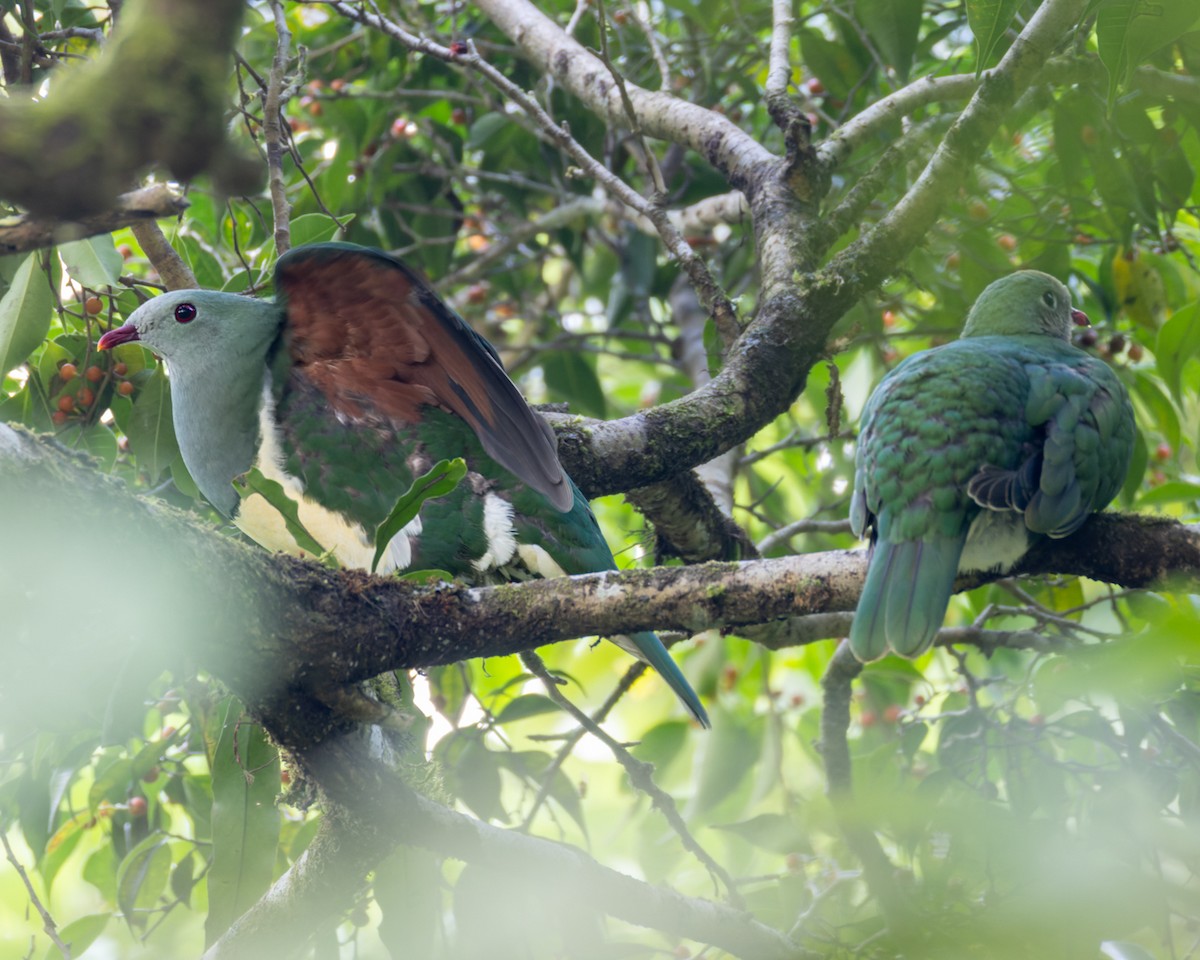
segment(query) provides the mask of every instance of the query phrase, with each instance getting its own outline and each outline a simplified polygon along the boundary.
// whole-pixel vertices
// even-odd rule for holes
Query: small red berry
[[[1124,351],[1126,344],[1126,339],[1122,334],[1118,333],[1112,336],[1108,343],[1109,350],[1113,355],[1117,355]]]
[[[488,285],[484,283],[479,283],[470,287],[467,292],[467,302],[474,304],[482,303],[487,299],[488,289]]]
[[[61,425],[66,422],[68,418],[68,414],[61,410],[57,410],[52,413],[51,418],[54,424]]]
[[[113,371],[116,376],[125,376],[128,370],[127,364],[123,362],[118,362],[113,366]]]
[[[94,401],[95,397],[94,393],[90,388],[84,387],[78,391],[76,397],[80,405],[85,408],[90,407]]]
[[[860,724],[864,729],[872,727],[878,722],[878,716],[874,711],[866,710],[862,712],[860,719]]]
[[[61,379],[65,382],[72,380],[77,374],[77,368],[75,364],[68,362],[59,367],[58,372]]]
[[[1078,336],[1079,346],[1086,348],[1094,347],[1097,343],[1099,338],[1097,332],[1093,329],[1088,328],[1081,331]]]
[[[810,95],[815,96],[821,96],[827,91],[823,84],[819,79],[814,77],[807,81],[806,87]]]
[[[950,252],[946,258],[946,265],[949,269],[953,270],[959,267],[961,260],[961,255],[957,252]]]
[[[149,784],[157,781],[160,775],[160,769],[156,766],[151,766],[142,776],[142,781]]]
[[[104,373],[100,366],[92,365],[85,370],[85,377],[87,381],[94,384],[103,379]]]
[[[128,244],[121,244],[116,248],[123,260],[127,260],[132,257],[134,252],[132,247]]]
[[[1013,252],[1016,248],[1018,244],[1016,237],[1011,234],[1006,233],[1000,235],[997,239],[998,245],[1007,252]]]
[[[128,811],[131,817],[139,818],[145,816],[147,811],[147,802],[145,798],[141,796],[134,796],[130,798],[128,805]]]
[[[1161,462],[1170,459],[1173,452],[1172,447],[1168,444],[1164,442],[1157,445],[1154,452],[1155,459]]]
[[[897,315],[891,310],[885,310],[882,314],[882,322],[885,327],[890,328],[894,326],[897,320]]]
[[[126,380],[118,383],[116,389],[118,393],[123,396],[130,396],[134,391],[134,384],[130,381]]]
[[[337,78],[331,81],[330,86],[332,90],[339,92],[344,89],[347,84],[346,80],[342,78]]]
[[[1140,362],[1144,356],[1144,348],[1140,343],[1132,342],[1128,348],[1127,355],[1130,361],[1135,362]]]
[[[883,718],[886,723],[890,724],[894,724],[898,722],[903,714],[903,708],[897,704],[890,704],[885,709],[883,713]]]
[[[968,207],[968,213],[975,221],[986,221],[990,215],[990,209],[984,201],[978,199],[971,202]]]
[[[97,315],[103,310],[103,301],[98,297],[95,296],[87,298],[84,305],[86,313],[93,316]]]
[[[58,410],[65,414],[72,412],[75,407],[75,401],[74,397],[67,395],[63,395],[57,402]]]
[[[451,119],[454,124],[461,126],[466,125],[469,119],[467,111],[461,107],[456,107],[452,109],[451,115]]]

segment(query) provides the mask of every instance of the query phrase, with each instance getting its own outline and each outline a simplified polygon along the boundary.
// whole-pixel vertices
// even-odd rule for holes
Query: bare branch
[[[0,255],[25,252],[49,246],[59,242],[107,233],[143,222],[153,222],[156,218],[179,216],[188,206],[188,201],[166,184],[155,184],[141,189],[120,195],[112,208],[92,215],[67,221],[27,215],[0,226]]]
[[[152,220],[138,222],[132,225],[132,230],[142,249],[159,275],[168,290],[192,289],[199,286],[197,279],[190,268],[170,244],[157,222]]]
[[[283,110],[287,99],[285,88],[291,38],[282,4],[279,0],[272,0],[271,7],[276,29],[276,48],[263,101],[263,133],[267,158],[269,187],[273,213],[273,231],[277,252],[282,256],[290,247],[290,225],[291,205],[287,198],[285,181],[282,168],[283,156],[287,151],[284,145],[283,122]]]

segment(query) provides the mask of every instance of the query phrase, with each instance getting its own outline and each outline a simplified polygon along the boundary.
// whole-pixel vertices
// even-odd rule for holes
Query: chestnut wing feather
[[[466,420],[491,458],[547,497],[564,513],[573,505],[573,492],[557,457],[555,436],[545,421],[530,408],[505,372],[494,350],[436,295],[432,288],[401,262],[381,252],[348,244],[329,243],[298,247],[280,258],[276,268],[276,297],[286,315],[288,347],[294,366],[318,387],[339,415],[350,420],[381,418],[400,424],[420,421],[422,406],[437,406]]]

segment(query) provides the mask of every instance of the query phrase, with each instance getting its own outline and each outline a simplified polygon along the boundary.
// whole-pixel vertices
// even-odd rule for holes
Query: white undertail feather
[[[282,445],[276,421],[270,378],[265,384],[259,418],[261,444],[255,466],[265,478],[276,481],[297,505],[300,522],[316,541],[333,553],[343,567],[369,569],[374,555],[374,547],[371,532],[322,506],[306,496],[301,481],[284,470]],[[283,516],[262,496],[255,494],[243,501],[235,522],[246,534],[267,549],[298,555],[305,554],[288,531]],[[405,569],[412,563],[412,543],[423,530],[419,515],[398,532],[389,543],[377,569],[379,573]]]
[[[482,556],[473,561],[473,565],[477,571],[483,572],[489,569],[501,567],[510,562],[517,549],[516,534],[514,524],[514,509],[510,503],[492,492],[485,495],[483,525],[487,548]]]
[[[550,555],[545,549],[538,545],[521,543],[517,545],[517,554],[522,562],[530,571],[547,579],[557,577],[566,576],[566,572]]]
[[[1029,547],[1029,533],[1022,513],[1011,511],[998,512],[990,510],[982,510],[972,521],[958,566],[959,572],[978,571],[1008,571],[1022,557]]]

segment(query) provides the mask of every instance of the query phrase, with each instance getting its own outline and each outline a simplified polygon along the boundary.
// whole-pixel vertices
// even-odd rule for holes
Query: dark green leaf
[[[146,470],[152,480],[156,480],[179,454],[173,427],[171,398],[168,381],[160,366],[140,382],[140,389],[134,402],[132,412],[124,426],[131,450],[137,458],[140,467]]]
[[[31,253],[24,259],[0,301],[0,377],[21,364],[44,339],[48,333],[54,307],[54,295],[58,282],[57,259],[51,258],[52,269],[50,278],[41,270],[41,253]]]
[[[994,52],[1013,22],[1014,17],[1021,4],[1019,0],[966,0],[966,11],[969,26],[976,41],[977,50],[976,77],[989,66]]]
[[[545,353],[542,364],[547,386],[584,413],[602,419],[606,416],[606,399],[591,361],[582,354],[563,351]]]
[[[507,703],[496,718],[497,722],[502,724],[543,714],[557,711],[561,708],[549,697],[539,694],[525,694],[517,697]]]
[[[461,458],[437,461],[426,473],[415,479],[406,492],[399,497],[387,517],[375,530],[375,550],[370,571],[375,572],[380,559],[393,538],[418,515],[422,505],[426,500],[444,496],[450,493],[465,476],[467,471],[465,461]]]
[[[219,736],[212,759],[212,865],[207,876],[209,911],[205,926],[206,945],[211,945],[227,928],[265,893],[273,880],[281,817],[274,803],[280,787],[280,766],[278,752],[261,729],[244,714],[240,703],[231,697],[225,700],[219,723]]]
[[[1098,53],[1108,72],[1110,106],[1115,100],[1117,91],[1127,85],[1134,69],[1156,50],[1173,42],[1200,22],[1200,10],[1188,0],[1167,0],[1157,3],[1148,3],[1143,0],[1108,0],[1098,8],[1096,26]]]
[[[902,81],[907,81],[917,43],[922,17],[922,0],[857,0],[856,9],[862,25],[883,57],[887,65],[893,68]],[[968,2],[968,12],[971,6]]]
[[[1193,302],[1177,310],[1163,325],[1159,332],[1154,349],[1158,370],[1176,402],[1182,404],[1181,382],[1183,369],[1190,361],[1200,358],[1200,302]]]
[[[118,870],[117,886],[118,890],[118,904],[127,922],[132,926],[141,928],[149,919],[145,914],[156,905],[168,882],[171,864],[171,852],[166,838],[157,834],[145,838],[124,857]]]

